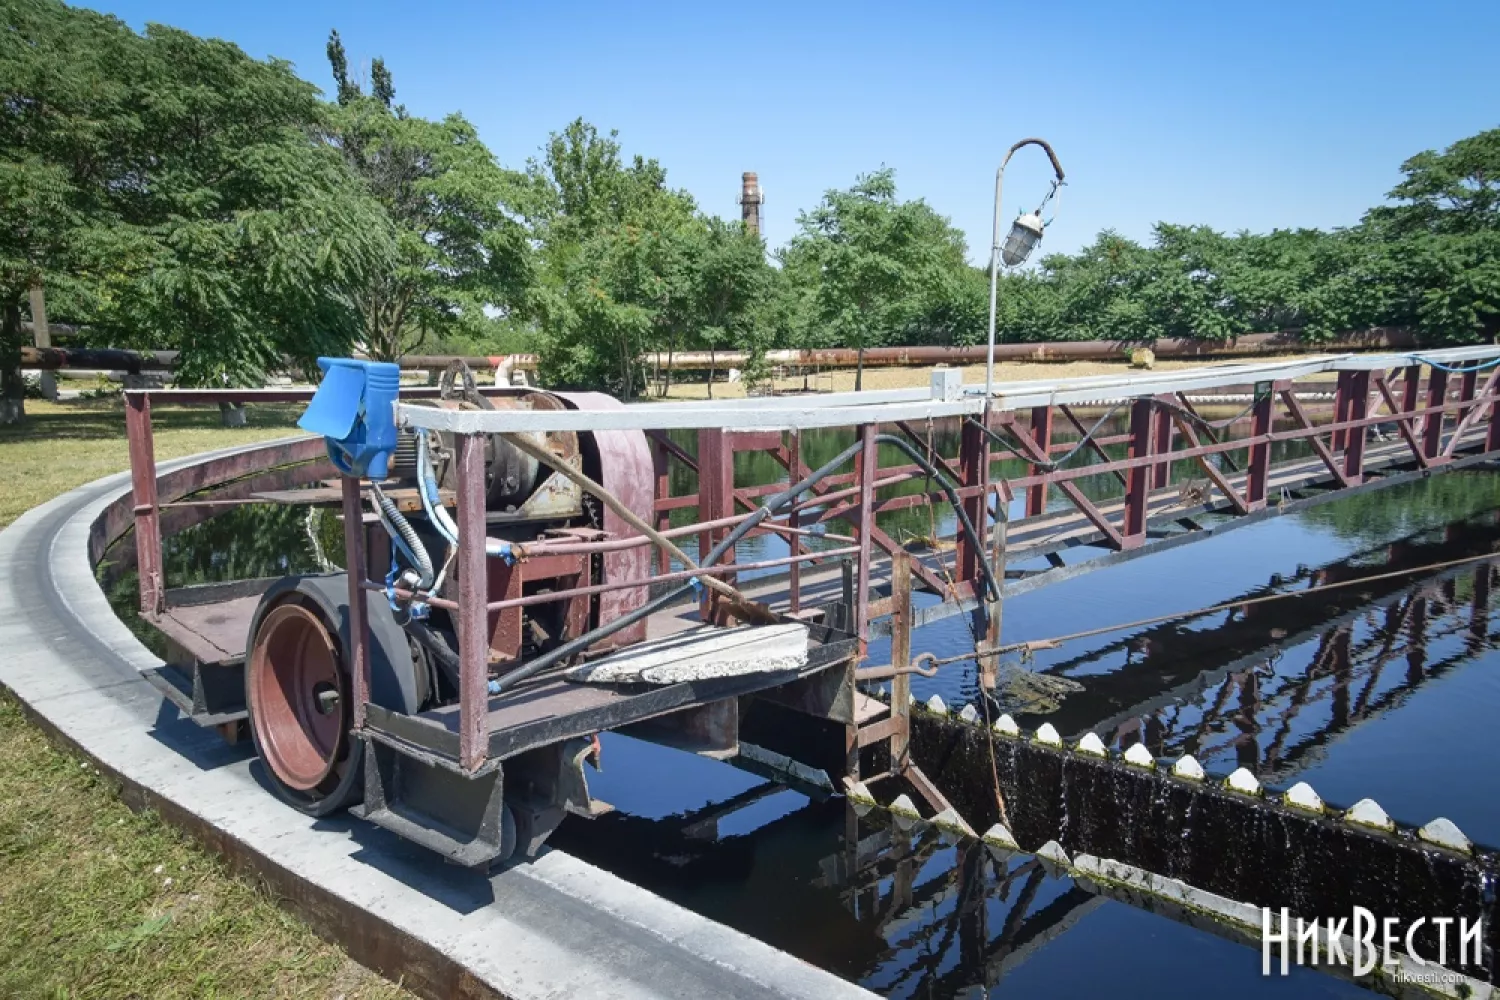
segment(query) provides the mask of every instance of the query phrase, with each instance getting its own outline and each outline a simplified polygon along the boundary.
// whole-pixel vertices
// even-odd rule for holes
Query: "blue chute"
[[[298,423],[299,427],[324,436],[331,462],[346,475],[382,479],[386,477],[389,462],[397,443],[394,407],[399,392],[399,367],[392,363],[327,357],[317,359],[325,377]]]

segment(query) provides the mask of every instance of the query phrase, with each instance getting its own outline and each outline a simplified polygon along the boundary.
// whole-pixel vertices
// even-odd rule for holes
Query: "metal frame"
[[[362,590],[385,588],[369,578],[359,480],[342,479],[341,502],[350,574],[356,736],[475,780],[493,774],[500,762],[598,731],[677,714],[684,730],[705,726],[717,753],[738,734],[715,708],[753,694],[843,729],[843,775],[858,778],[863,752],[889,740],[896,769],[901,770],[911,723],[856,690],[856,673],[871,638],[895,627],[897,660],[910,660],[910,629],[975,605],[986,554],[960,536],[949,571],[943,557],[913,558],[876,524],[880,512],[949,502],[941,490],[891,495],[888,487],[930,477],[915,463],[881,467],[877,435],[901,432],[956,484],[956,495],[988,548],[992,532],[1012,563],[1046,554],[1049,571],[1011,570],[1006,593],[1204,537],[1287,509],[1492,458],[1500,451],[1500,369],[1447,371],[1500,357],[1500,346],[1415,353],[1319,357],[1277,364],[1237,364],[1173,372],[998,385],[989,397],[971,389],[953,401],[924,390],[837,394],[810,403],[788,398],[546,410],[449,410],[396,403],[400,425],[452,432],[457,444],[458,600],[423,597],[455,613],[460,658],[458,704],[411,717],[369,705],[370,641]],[[680,685],[571,709],[548,719],[504,721],[504,705],[548,682],[545,676],[491,698],[488,674],[514,657],[503,622],[523,605],[635,592],[695,574],[735,581],[751,596],[812,624],[815,655],[798,679],[751,677],[720,685]],[[576,430],[605,436],[644,430],[651,449],[631,456],[628,471],[654,490],[651,513],[663,529],[676,509],[695,509],[697,523],[670,533],[699,535],[700,557],[770,494],[808,475],[802,429],[847,428],[862,442],[852,470],[828,476],[805,498],[757,527],[791,539],[789,558],[672,571],[664,556],[650,561],[634,531],[566,532],[522,544],[518,571],[494,571],[485,552],[484,450],[490,434]],[[143,611],[154,621],[167,609],[167,583],[161,571],[162,510],[170,504],[210,517],[222,501],[184,498],[212,481],[206,472],[158,480],[151,445],[151,399],[190,403],[305,400],[312,390],[127,391],[127,424],[132,456],[132,502]],[[1063,423],[1085,428],[1073,407],[1102,402],[1129,410],[1128,430],[1087,441],[1093,465],[1057,464],[1082,446],[1056,433]],[[316,458],[322,441],[308,438],[241,452],[215,467],[224,479],[253,473],[266,462]],[[768,453],[787,473],[778,483],[740,487],[735,481],[733,456],[748,449]],[[1213,425],[1199,416],[1189,393],[1250,394],[1245,412]],[[957,455],[938,454],[922,433],[939,420],[961,420]],[[1211,482],[1199,500],[1184,501],[1171,486],[1178,463],[1187,463]],[[1118,503],[1089,499],[1079,479],[1118,476],[1126,488]],[[837,549],[814,551],[804,541],[834,519],[850,526]],[[698,478],[695,494],[669,496],[671,463],[681,463]],[[562,583],[544,595],[522,596],[517,582],[527,573]],[[1273,465],[1276,445],[1306,441],[1312,457]],[[944,603],[917,611],[908,603],[912,584],[944,595]],[[1066,564],[1059,552],[1080,545],[1105,551],[1086,566]],[[1027,516],[998,526],[994,512],[1020,493]],[[590,558],[622,556],[627,572],[588,573]],[[696,457],[662,433],[672,428],[698,432]],[[1239,517],[1206,530],[1192,519],[1212,509]],[[730,604],[704,596],[704,620],[722,620]],[[785,577],[746,582],[746,571],[785,566]],[[1367,446],[1373,427],[1393,424],[1397,438]],[[380,794],[401,798],[399,767]],[[998,643],[998,608],[993,608],[985,643]],[[996,465],[1001,444],[1013,450],[1015,466]],[[1327,378],[1337,378],[1333,401],[1325,403]]]

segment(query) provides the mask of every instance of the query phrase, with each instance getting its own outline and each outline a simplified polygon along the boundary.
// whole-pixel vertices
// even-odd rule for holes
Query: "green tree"
[[[922,200],[899,201],[893,171],[885,168],[859,177],[850,189],[827,191],[820,205],[798,216],[800,230],[781,255],[789,277],[808,288],[811,321],[803,331],[818,329],[836,343],[859,350],[856,389],[861,388],[865,347],[892,342],[932,305],[923,298],[931,286],[967,267],[963,235]]]
[[[656,161],[636,156],[628,166],[622,161],[616,132],[601,136],[595,127],[578,118],[548,140],[541,159],[528,163],[530,189],[524,209],[540,258],[539,277],[530,300],[541,334],[539,349],[542,371],[551,381],[633,395],[643,377],[638,360],[643,351],[683,344],[693,326],[694,284],[691,263],[700,225],[691,196],[666,186],[666,173]]]
[[[326,46],[336,86],[337,105],[331,112],[327,138],[382,208],[391,225],[386,265],[371,272],[352,297],[361,323],[360,338],[371,357],[391,361],[422,345],[429,338],[477,338],[487,329],[487,312],[509,315],[523,307],[530,280],[529,246],[525,229],[512,215],[512,205],[523,196],[524,177],[501,168],[468,121],[456,113],[436,122],[411,115],[394,101],[395,89],[390,73],[378,57],[371,64],[371,95],[351,81],[342,42],[335,30]]]
[[[750,368],[754,370],[773,333],[773,320],[767,308],[772,292],[773,272],[766,259],[764,243],[758,235],[748,232],[741,221],[709,217],[701,219],[690,247],[689,263],[692,286],[693,322],[699,343],[713,353],[730,346],[751,356]],[[707,392],[712,398],[714,371],[711,367]]]
[[[124,346],[175,347],[183,351],[179,378],[188,382],[253,383],[286,356],[308,363],[317,353],[346,351],[359,327],[349,294],[380,261],[389,242],[383,215],[334,153],[318,141],[325,108],[311,85],[294,77],[286,63],[253,61],[233,45],[153,24],[140,36],[116,19],[47,0],[8,0],[0,51],[0,312],[4,315],[3,367],[6,391],[15,392],[20,305],[31,282],[45,282],[54,315],[61,321],[89,324],[97,336]],[[6,414],[20,416],[19,401]]]

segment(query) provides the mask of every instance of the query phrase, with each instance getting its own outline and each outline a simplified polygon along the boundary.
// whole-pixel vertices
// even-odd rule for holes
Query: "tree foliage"
[[[118,20],[48,0],[6,0],[0,55],[0,305],[6,318],[4,371],[12,373],[19,337],[17,317],[29,284],[43,283],[60,319],[87,322],[97,336],[123,346],[175,347],[182,351],[182,380],[257,383],[266,370],[322,353],[346,351],[357,329],[349,295],[385,253],[385,219],[331,150],[316,141],[326,109],[312,86],[293,75],[286,63],[255,61],[228,43],[153,24],[140,36]]]
[[[502,169],[469,122],[456,113],[436,122],[414,116],[396,103],[392,77],[381,59],[371,61],[369,96],[350,78],[346,55],[337,32],[331,34],[327,48],[338,100],[330,111],[327,138],[384,212],[390,238],[384,265],[371,271],[352,297],[361,323],[360,340],[370,357],[391,361],[427,342],[429,337],[472,336],[486,327],[486,312],[511,313],[521,303],[529,282],[529,248],[524,228],[511,214],[510,206],[521,193],[522,176]]]
[[[768,348],[980,343],[986,333],[988,272],[968,263],[962,234],[921,199],[900,199],[891,169],[864,174],[798,216],[798,233],[769,259],[761,237],[702,210],[655,159],[623,156],[618,137],[578,119],[551,136],[522,172],[501,167],[462,115],[429,120],[407,112],[383,60],[352,68],[336,31],[326,45],[334,86],[327,102],[283,62],[253,60],[233,45],[154,24],[138,34],[117,19],[52,0],[0,0],[0,384],[0,419],[19,414],[21,324],[29,287],[43,285],[54,320],[83,326],[95,344],[181,349],[184,381],[255,384],[266,371],[361,347],[376,358],[394,358],[417,347],[487,353],[536,349],[547,381],[636,395],[646,388],[648,352],[746,350],[755,364]],[[1001,276],[997,325],[1002,340],[1233,338],[1247,333],[1296,329],[1311,343],[1369,326],[1409,327],[1431,342],[1468,343],[1500,336],[1500,128],[1409,158],[1387,200],[1350,228],[1225,234],[1203,226],[1160,223],[1143,243],[1106,230],[1083,249]]]
[[[827,191],[821,204],[798,217],[799,231],[781,257],[790,278],[806,287],[809,314],[801,330],[811,346],[823,339],[860,350],[859,388],[865,346],[891,342],[942,306],[940,293],[948,288],[945,279],[967,268],[962,234],[921,200],[899,201],[893,170],[883,169],[860,177],[850,189]]]
[[[528,221],[539,249],[539,280],[530,300],[539,324],[542,367],[561,383],[605,387],[631,396],[643,383],[640,356],[648,350],[672,351],[696,347],[716,349],[733,342],[752,348],[764,342],[763,308],[772,278],[762,242],[735,224],[701,214],[689,194],[667,187],[666,173],[656,161],[636,156],[628,166],[622,159],[615,132],[604,136],[580,118],[549,138],[542,157],[529,163]]]

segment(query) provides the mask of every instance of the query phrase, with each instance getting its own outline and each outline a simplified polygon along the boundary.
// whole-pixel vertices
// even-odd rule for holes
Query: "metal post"
[[[699,516],[701,521],[712,521],[731,516],[734,512],[733,495],[733,455],[728,432],[720,429],[701,429],[699,433]],[[714,529],[700,533],[700,561],[707,557],[713,546],[727,534],[729,529]],[[720,598],[705,588],[701,603],[701,610],[705,621],[710,620]],[[723,553],[721,563],[734,563],[734,552]],[[733,584],[735,579],[733,575],[722,577],[726,582]]]
[[[1007,484],[1001,481],[994,495],[995,505],[991,558],[991,566],[997,586],[1003,589],[1006,578],[1006,566],[1008,551],[1009,497]],[[991,651],[998,649],[1000,643],[1003,611],[1003,596],[999,599],[986,601],[987,625],[984,652],[988,654],[980,657],[978,663],[980,685],[987,691],[993,691],[998,678],[998,654]]]
[[[990,279],[985,393],[987,399],[993,395],[995,344],[996,339],[998,272],[1001,256],[1001,225],[1002,185],[1005,166],[1014,150],[1014,146],[996,172],[992,244],[990,267]]]
[[[863,660],[867,653],[869,614],[869,598],[873,532],[875,524],[874,499],[874,483],[878,476],[878,447],[876,439],[878,426],[874,424],[862,424],[859,429],[862,448],[857,457],[856,473],[860,490],[859,539],[856,591],[854,598],[854,630],[858,640],[859,661]]]
[[[1153,413],[1152,454],[1170,456],[1173,429],[1170,411],[1164,406],[1156,406]],[[1152,481],[1152,489],[1159,489],[1168,486],[1170,478],[1170,458],[1153,466]],[[1170,395],[1158,396],[1159,401],[1169,404],[1175,403],[1175,399]]]
[[[790,482],[795,483],[801,477],[800,432],[794,428],[787,435],[787,450]],[[801,562],[792,562],[789,571],[789,610],[794,614],[800,611]],[[794,531],[788,536],[792,555],[800,554],[802,546],[800,536]],[[796,529],[800,528],[800,512],[795,507],[788,513],[787,522],[790,528]]]
[[[1260,510],[1266,505],[1270,465],[1271,447],[1268,437],[1272,433],[1275,392],[1270,386],[1264,393],[1257,385],[1255,402],[1252,412],[1252,423],[1251,432],[1253,440],[1249,453],[1246,486],[1246,504],[1249,510]]]
[[[149,617],[164,610],[165,590],[151,412],[149,393],[142,391],[126,393],[126,428],[131,467],[140,604],[141,612]]]
[[[1347,372],[1346,400],[1347,420],[1352,421],[1363,421],[1367,416],[1371,373],[1366,370]],[[1345,474],[1350,485],[1356,485],[1362,482],[1363,457],[1368,428],[1362,426],[1349,429],[1345,451]]]
[[[1144,542],[1145,536],[1152,469],[1149,465],[1137,465],[1128,468],[1122,539],[1122,548],[1127,549],[1138,547]],[[1138,459],[1151,455],[1153,415],[1154,405],[1151,398],[1139,398],[1132,403],[1129,430],[1129,458]]]
[[[911,644],[911,555],[904,549],[897,549],[893,555],[892,578],[891,662],[898,669],[909,666],[912,657]],[[907,763],[910,728],[910,674],[898,673],[891,681],[891,716],[899,722],[890,739],[891,771],[898,774]]]
[[[356,730],[363,728],[366,721],[366,710],[371,685],[366,596],[362,586],[366,564],[361,481],[358,477],[341,476],[341,488],[345,551],[349,596],[349,634],[354,726]]]
[[[1053,425],[1053,410],[1051,406],[1032,407],[1030,424],[1032,437],[1043,451],[1044,455],[1050,456]],[[1027,489],[1026,516],[1034,517],[1045,513],[1048,489],[1046,483],[1039,483]],[[1028,475],[1035,476],[1044,471],[1033,463],[1028,466]]]
[[[988,438],[972,421],[965,421],[961,427],[959,465],[961,485],[966,491],[973,491],[972,495],[963,500],[965,512],[978,531],[982,534],[987,514],[985,492],[988,481],[988,469],[990,457]],[[961,532],[957,535],[955,556],[957,581],[976,581],[979,577],[979,562],[983,554],[976,551],[965,533]],[[979,419],[989,422],[989,409]]]
[[[1442,433],[1445,421],[1445,414],[1440,412],[1426,414],[1423,427],[1423,451],[1426,457],[1436,462],[1441,461]],[[1441,407],[1446,401],[1448,386],[1448,372],[1433,367],[1430,374],[1427,401],[1428,407]]]
[[[1340,424],[1348,420],[1350,394],[1349,385],[1350,372],[1339,371],[1337,377],[1334,406],[1334,424]],[[1347,429],[1336,429],[1332,432],[1331,441],[1331,448],[1335,451],[1343,451],[1347,444],[1348,436]]]
[[[1478,374],[1478,370],[1470,369],[1463,372],[1461,378],[1459,396],[1460,401],[1466,403],[1474,399],[1476,393]],[[1457,411],[1456,420],[1461,421],[1468,415],[1470,407],[1463,407]]]
[[[460,665],[460,703],[459,736],[461,765],[471,771],[479,768],[487,756],[488,660],[486,535],[484,436],[462,433],[458,436],[457,475],[457,525],[459,532],[457,563],[459,590],[458,636]]]
[[[658,503],[670,497],[670,461],[666,448],[659,442],[654,439],[650,441],[656,483],[655,492],[655,499]],[[670,572],[670,555],[664,547],[657,547],[656,560],[659,574]],[[656,526],[659,531],[670,528],[671,510],[660,510],[656,516]]]

